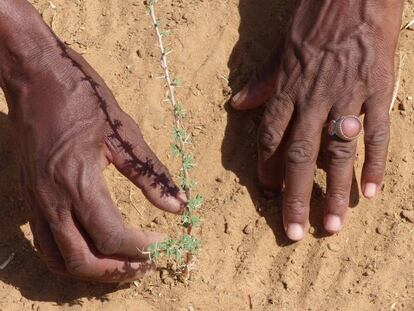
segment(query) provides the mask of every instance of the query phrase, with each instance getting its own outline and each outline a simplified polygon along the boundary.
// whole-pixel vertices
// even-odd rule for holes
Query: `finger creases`
[[[365,159],[361,177],[362,191],[365,197],[372,198],[377,194],[381,186],[385,170],[387,156],[390,137],[390,120],[388,110],[389,104],[391,100],[389,95],[381,99],[375,98],[369,99],[365,105],[364,132],[365,154]]]
[[[122,256],[104,256],[98,252],[90,241],[87,235],[81,227],[73,217],[58,225],[54,224],[50,227],[52,233],[64,260],[67,271],[70,276],[85,280],[114,283],[118,282],[131,281],[144,276],[154,271],[153,265],[146,260],[142,259],[132,260]]]
[[[34,240],[34,244],[37,250],[39,255],[46,265],[48,269],[52,272],[56,274],[63,275],[68,275],[64,262],[57,245],[54,239],[51,231],[49,225],[42,215],[41,210],[40,204],[30,192],[27,189],[23,191],[25,195],[26,204],[30,206],[33,213],[32,218],[30,221],[30,226],[33,234]]]
[[[326,167],[327,173],[327,190],[325,202],[325,212],[324,225],[326,230],[331,233],[335,233],[341,230],[346,222],[347,212],[349,205],[349,201],[353,177],[353,165],[355,157],[357,143],[356,141],[346,142],[330,137],[328,140],[326,149],[327,157],[327,163]]]
[[[125,225],[120,212],[112,200],[101,172],[97,169],[93,169],[86,174],[82,174],[82,180],[81,185],[87,189],[81,189],[81,195],[73,204],[73,209],[78,220],[93,243],[95,247],[101,254],[109,256],[113,255],[124,256],[131,258],[143,257],[144,252],[150,244],[161,241],[165,236],[157,233],[145,233],[131,227]]]
[[[358,119],[361,110],[362,102],[356,100],[344,105],[338,105],[333,108],[330,116],[331,120],[339,122],[340,132],[349,139],[345,140],[328,131],[324,132],[325,138],[325,167],[327,174],[327,191],[325,201],[325,207],[324,226],[326,231],[330,233],[337,233],[343,228],[347,220],[347,216],[353,179],[353,171],[357,145],[357,138],[361,131],[361,123]]]
[[[322,117],[311,112],[304,114],[299,114],[293,121],[290,135],[286,147],[285,182],[285,186],[283,210],[283,215],[284,223],[287,235],[291,240],[297,241],[302,239],[308,223],[310,200],[313,186],[313,182],[317,156],[319,150],[321,133],[326,116]]]
[[[285,139],[284,138],[293,113],[293,104],[288,97],[283,98],[279,96],[275,96],[267,104],[259,130],[258,137],[258,174],[259,180],[264,189],[266,190],[278,192],[282,191],[284,175],[283,147]]]

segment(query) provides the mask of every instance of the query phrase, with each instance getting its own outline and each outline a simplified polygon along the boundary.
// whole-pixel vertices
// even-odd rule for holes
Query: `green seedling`
[[[175,88],[182,85],[182,80],[176,77],[172,79],[169,69],[167,56],[169,55],[164,46],[163,39],[170,31],[161,30],[160,24],[156,16],[155,9],[156,0],[148,0],[147,4],[149,12],[159,45],[161,56],[160,60],[168,90],[168,100],[172,107],[174,118],[174,127],[172,133],[173,142],[170,149],[172,155],[180,159],[181,167],[178,174],[179,180],[178,185],[187,194],[188,202],[180,223],[185,233],[180,239],[170,239],[157,243],[153,244],[148,248],[148,252],[152,261],[156,263],[166,260],[168,264],[172,263],[184,273],[188,274],[190,263],[200,247],[201,243],[197,238],[192,235],[192,229],[200,224],[200,219],[194,213],[201,207],[203,200],[200,195],[193,195],[192,190],[196,184],[189,176],[190,171],[194,168],[196,164],[193,157],[187,150],[187,146],[192,144],[191,137],[187,133],[183,124],[186,115],[186,111],[183,103],[177,101],[175,95]]]

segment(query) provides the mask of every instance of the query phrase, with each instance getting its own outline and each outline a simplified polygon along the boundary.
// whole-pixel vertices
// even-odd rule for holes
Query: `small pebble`
[[[373,274],[374,273],[370,270],[366,270],[361,274],[364,276],[368,276]]]
[[[163,283],[166,284],[171,284],[173,280],[171,279],[168,271],[164,269],[160,271],[160,277]]]
[[[230,225],[227,221],[225,224],[225,230],[224,230],[226,234],[231,234],[232,230],[231,231]]]
[[[161,216],[156,216],[158,217],[154,218],[153,223],[157,224],[158,225],[167,225],[167,222],[165,218]]]
[[[223,182],[223,179],[219,177],[218,176],[215,180],[216,182],[221,183]]]
[[[387,231],[387,227],[385,223],[383,223],[379,224],[376,228],[376,232],[381,235],[387,235],[388,229]]]
[[[258,227],[261,227],[266,225],[267,223],[266,219],[264,218],[266,217],[261,217],[257,219],[255,224],[257,228]]]
[[[403,210],[401,214],[403,218],[404,218],[408,221],[412,223],[414,223],[414,212],[413,210],[409,211],[407,210]]]
[[[243,230],[243,233],[247,235],[251,234],[253,231],[253,224],[249,223],[250,224],[247,224]]]
[[[341,250],[340,246],[337,244],[332,243],[328,243],[327,245],[328,249],[334,252],[337,252]]]

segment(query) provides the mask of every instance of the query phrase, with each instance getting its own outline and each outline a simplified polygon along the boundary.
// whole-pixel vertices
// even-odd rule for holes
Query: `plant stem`
[[[161,61],[160,59],[161,66],[164,72],[164,76],[167,83],[169,96],[168,96],[174,112],[175,111],[178,105],[175,95],[175,87],[173,82],[171,76],[168,65],[167,52],[164,46],[162,36],[156,15],[154,5],[155,1],[150,1],[148,6],[149,8],[151,18],[155,31],[158,40],[158,44],[161,52]],[[179,147],[181,150],[181,161],[184,162],[185,150],[185,143],[182,138],[178,140]],[[175,125],[177,129],[183,129],[182,123],[179,117],[174,113]],[[185,180],[189,180],[189,172],[183,165],[182,167],[183,173]],[[188,186],[183,189],[185,192],[188,200],[192,199],[191,198],[191,192]],[[187,229],[187,233],[191,236],[192,228],[192,224]],[[188,263],[191,259],[188,253],[187,258]],[[187,207],[187,212],[189,211]]]

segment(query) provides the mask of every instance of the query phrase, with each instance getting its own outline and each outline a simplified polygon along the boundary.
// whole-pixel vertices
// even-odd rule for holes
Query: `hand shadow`
[[[16,141],[13,136],[10,122],[6,114],[0,113],[0,264],[6,261],[11,254],[15,252],[15,257],[0,273],[0,280],[18,289],[23,297],[33,301],[48,301],[60,304],[66,303],[71,304],[82,304],[81,297],[105,300],[105,295],[116,290],[116,285],[96,284],[81,282],[74,280],[55,276],[49,272],[34,250],[32,242],[23,234],[28,231],[19,228],[28,222],[30,212],[25,209],[20,191],[18,169],[15,153]],[[8,298],[0,294],[0,300]]]
[[[228,64],[230,70],[229,79],[229,85],[234,95],[249,81],[257,68],[263,65],[279,44],[283,41],[286,34],[291,16],[296,5],[296,1],[288,0],[240,0],[239,7],[240,16],[239,39],[232,52]],[[258,185],[257,172],[256,168],[257,164],[256,145],[257,128],[260,123],[263,109],[261,108],[247,112],[237,112],[230,107],[229,103],[225,103],[228,118],[224,139],[222,145],[222,162],[224,167],[234,172],[238,177],[242,185],[246,186],[254,202],[258,202],[256,208],[259,214],[265,218],[269,226],[274,231],[277,245],[286,245],[291,243],[287,238],[284,232],[281,208],[282,198],[271,200],[265,199]],[[314,237],[326,236],[323,229],[323,211],[324,191],[318,184],[314,183],[314,189],[311,202],[310,223],[315,228]],[[358,202],[358,188],[354,175],[351,199],[351,206],[355,206]]]

